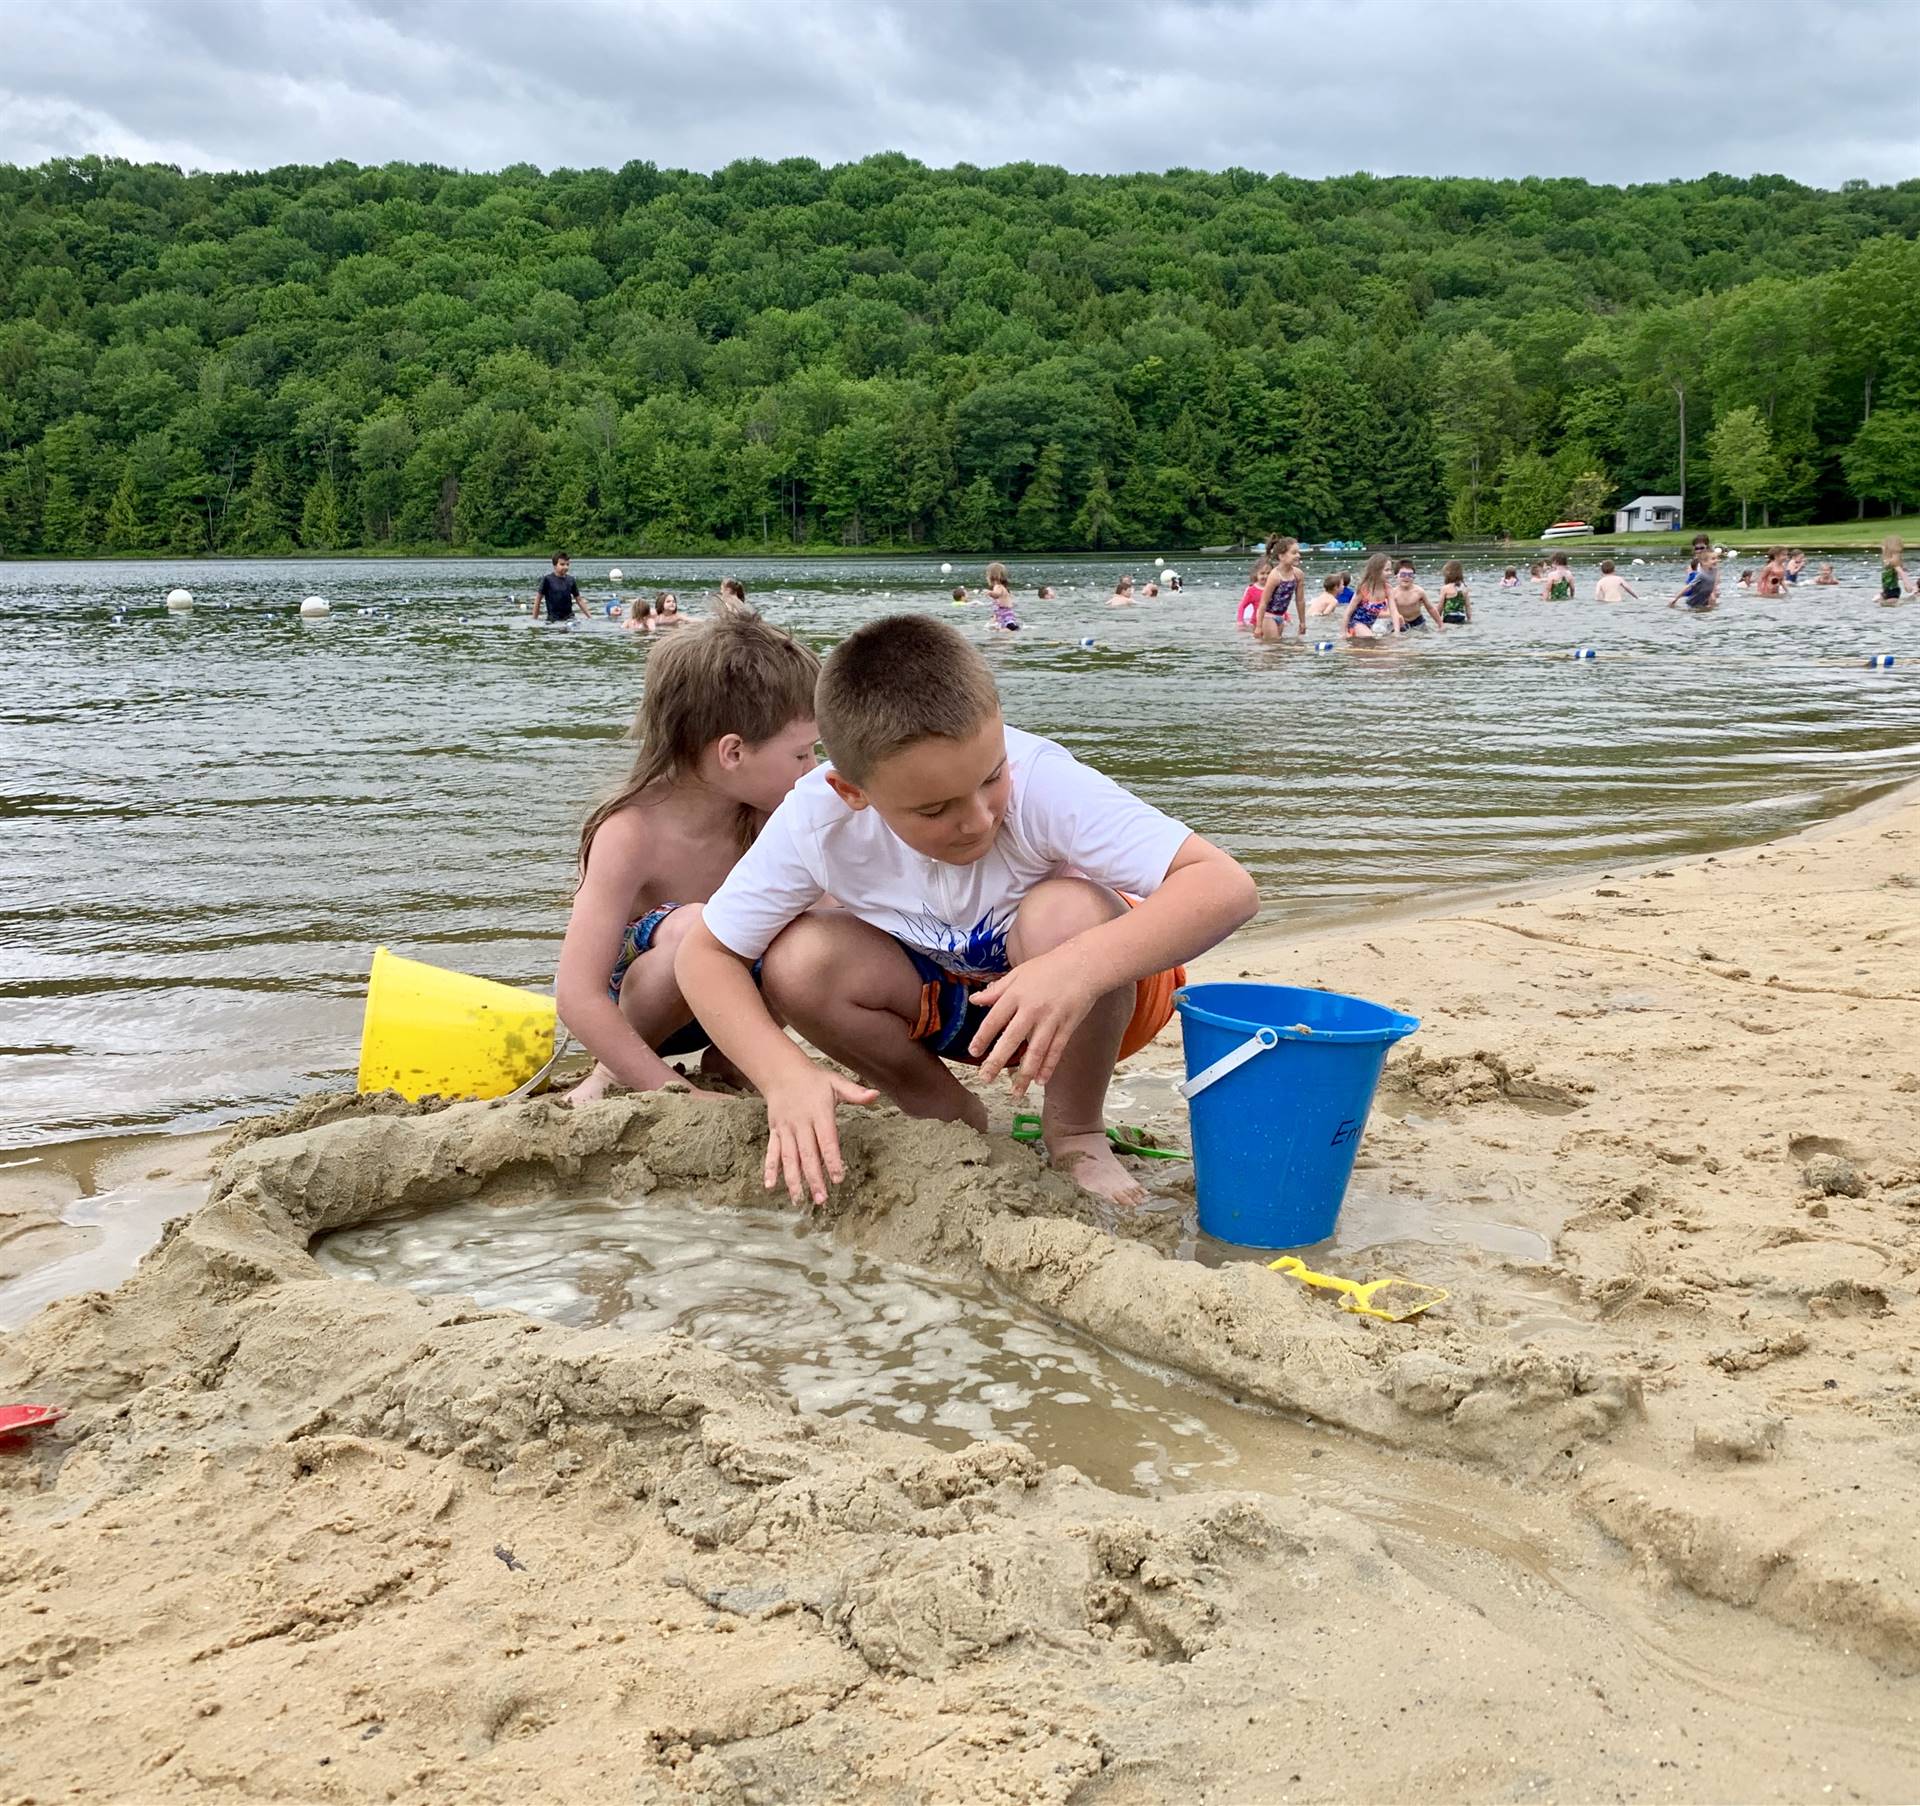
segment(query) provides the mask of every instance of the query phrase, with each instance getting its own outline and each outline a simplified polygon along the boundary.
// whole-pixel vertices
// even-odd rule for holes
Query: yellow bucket
[[[366,1000],[358,1076],[359,1091],[393,1090],[412,1101],[428,1095],[464,1098],[491,1098],[504,1096],[540,1071],[554,1054],[557,1018],[553,997],[397,956],[378,946],[373,955]]]

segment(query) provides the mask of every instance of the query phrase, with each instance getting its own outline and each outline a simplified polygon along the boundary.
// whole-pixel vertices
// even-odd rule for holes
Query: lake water
[[[648,645],[614,629],[535,630],[517,610],[541,564],[476,561],[0,565],[0,835],[0,1148],[109,1129],[203,1126],[338,1080],[354,1063],[366,963],[374,944],[512,982],[548,984],[567,912],[577,825],[588,803],[623,774]],[[1644,599],[1610,607],[1498,592],[1498,566],[1470,565],[1478,619],[1471,629],[1324,654],[1254,645],[1232,625],[1247,561],[1181,557],[1186,593],[1121,612],[1104,606],[1114,576],[1149,559],[1012,560],[1028,630],[992,648],[1010,720],[1050,735],[1233,850],[1258,876],[1270,921],[1307,927],[1524,880],[1762,839],[1840,812],[1920,773],[1919,609],[1877,606],[1877,558],[1841,558],[1842,586],[1760,602],[1737,592],[1705,619],[1665,609],[1683,569],[1672,558],[1624,570]],[[670,585],[698,613],[723,573],[738,572],[765,613],[823,650],[859,622],[902,607],[932,609],[986,641],[984,610],[952,608],[937,560],[630,561],[624,591]],[[162,600],[174,583],[196,592],[194,613],[169,617]],[[604,598],[607,560],[575,567],[589,594]],[[298,619],[306,594],[330,598],[330,619]],[[1867,653],[1901,655],[1894,671],[1865,671]],[[1044,579],[1062,593],[1038,605],[1029,590]],[[1601,649],[1593,664],[1566,657],[1580,643]]]

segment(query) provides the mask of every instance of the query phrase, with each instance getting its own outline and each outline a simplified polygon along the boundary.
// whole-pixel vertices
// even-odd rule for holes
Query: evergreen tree
[[[291,551],[290,511],[290,483],[284,453],[276,447],[262,453],[256,461],[240,499],[230,538],[234,550],[257,554],[276,554]]]
[[[54,553],[83,556],[91,552],[96,544],[98,525],[92,510],[75,491],[73,480],[67,473],[61,472],[50,477],[42,513],[40,535],[42,550]]]
[[[340,547],[342,535],[338,493],[331,471],[324,469],[308,490],[302,506],[299,538],[302,547],[311,550],[328,551]]]
[[[1080,543],[1092,549],[1103,549],[1115,542],[1118,523],[1106,472],[1103,468],[1096,468],[1092,473],[1085,498],[1074,522],[1074,534]]]
[[[109,549],[120,553],[146,549],[149,541],[147,528],[143,517],[140,493],[130,462],[116,488],[105,515],[104,538]]]
[[[977,477],[962,491],[944,536],[947,543],[960,550],[994,550],[998,544],[995,528],[997,498],[988,479],[983,475]]]
[[[1060,514],[1065,454],[1056,442],[1043,446],[1015,514],[1015,541],[1023,549],[1051,549],[1060,544]]]

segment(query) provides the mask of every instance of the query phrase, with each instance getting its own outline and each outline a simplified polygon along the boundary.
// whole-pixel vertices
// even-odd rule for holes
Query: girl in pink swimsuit
[[[1236,626],[1240,630],[1246,630],[1254,623],[1265,589],[1265,584],[1272,567],[1268,559],[1263,555],[1251,573],[1248,585],[1239,604]]]

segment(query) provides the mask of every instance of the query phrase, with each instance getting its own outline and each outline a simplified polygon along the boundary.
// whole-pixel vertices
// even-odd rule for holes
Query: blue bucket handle
[[[1253,1036],[1196,1074],[1180,1083],[1176,1089],[1184,1099],[1190,1100],[1261,1053],[1277,1046],[1281,1038],[1279,1030],[1263,1025]]]

